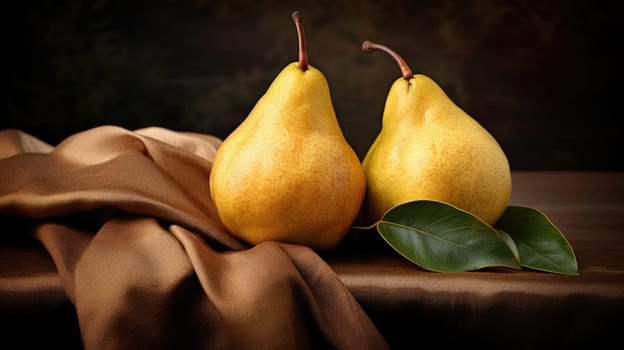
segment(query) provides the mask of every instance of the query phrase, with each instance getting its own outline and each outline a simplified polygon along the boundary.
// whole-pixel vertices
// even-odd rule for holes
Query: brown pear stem
[[[407,64],[400,55],[391,49],[386,46],[379,44],[367,40],[362,43],[362,49],[365,53],[369,53],[374,51],[379,50],[383,51],[387,53],[392,57],[393,57],[398,64],[401,70],[403,78],[409,81],[413,76],[412,71]]]
[[[308,69],[308,62],[307,53],[305,45],[305,41],[303,25],[301,16],[298,11],[294,11],[292,15],[292,19],[294,20],[296,27],[298,36],[299,48],[299,65],[303,72]]]

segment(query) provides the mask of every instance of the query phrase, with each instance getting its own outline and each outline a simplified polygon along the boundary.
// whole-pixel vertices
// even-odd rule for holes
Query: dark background
[[[86,1],[39,1],[5,7],[8,24],[4,54],[7,80],[9,87],[0,122],[0,128],[18,128],[54,145],[73,133],[104,124],[113,124],[132,129],[155,125],[178,130],[195,131],[224,137],[240,123],[280,70],[298,57],[296,31],[290,16],[297,9],[303,16],[310,62],[324,73],[330,85],[334,106],[345,135],[361,158],[379,130],[384,102],[391,83],[401,75],[392,58],[382,53],[365,54],[359,49],[364,39],[385,43],[400,53],[415,72],[431,76],[459,106],[481,123],[497,138],[508,156],[513,170],[623,170],[619,147],[622,129],[616,126],[621,115],[619,89],[620,41],[615,3],[587,1],[312,1],[290,2],[266,1]]]

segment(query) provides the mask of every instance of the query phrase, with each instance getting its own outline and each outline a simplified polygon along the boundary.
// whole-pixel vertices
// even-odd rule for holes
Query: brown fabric
[[[346,349],[384,349],[387,344],[358,303],[321,257],[307,247],[269,242],[251,248],[229,235],[220,222],[210,200],[208,179],[212,160],[220,141],[212,136],[153,128],[131,131],[109,125],[72,135],[55,148],[18,130],[0,130],[0,225],[20,224],[33,227],[34,236],[53,258],[65,292],[75,306],[84,348],[90,349],[178,348],[255,349],[329,348]]]

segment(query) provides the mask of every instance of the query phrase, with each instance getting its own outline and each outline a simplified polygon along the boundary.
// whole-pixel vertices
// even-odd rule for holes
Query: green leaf
[[[438,272],[456,272],[476,270],[487,267],[500,266],[519,269],[520,266],[512,251],[502,237],[496,230],[473,215],[443,202],[424,200],[420,200],[402,204],[390,209],[376,225],[379,233],[390,246],[407,259],[425,269]]]
[[[555,273],[574,275],[578,275],[578,268],[575,255],[571,246],[562,233],[543,213],[536,209],[532,208],[513,206],[509,206],[495,225],[510,235],[516,243],[518,249],[520,264],[525,267],[537,270]]]
[[[519,252],[516,244],[513,239],[509,234],[504,231],[500,229],[497,229],[497,232],[512,251],[515,257],[518,261],[520,260],[519,256]]]

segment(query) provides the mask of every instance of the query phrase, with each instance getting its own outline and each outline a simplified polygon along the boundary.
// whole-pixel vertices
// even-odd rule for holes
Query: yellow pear
[[[289,64],[280,72],[243,122],[228,136],[217,150],[210,176],[210,189],[212,198],[222,222],[233,235],[251,244],[256,244],[266,241],[277,241],[305,245],[318,250],[331,250],[343,239],[359,212],[366,189],[365,178],[359,158],[344,137],[335,114],[327,81],[321,72],[308,64],[300,15],[296,11],[293,15],[299,38],[299,61]]]
[[[362,214],[371,223],[380,219],[386,211],[399,204],[415,200],[434,200],[446,202],[471,213],[492,226],[507,208],[512,188],[510,169],[507,157],[495,138],[483,127],[453,102],[431,78],[421,74],[414,75],[403,59],[394,51],[383,45],[365,41],[361,49],[366,52],[381,50],[392,56],[401,67],[402,77],[394,82],[389,91],[383,113],[381,130],[362,161],[367,180],[367,191]]]

